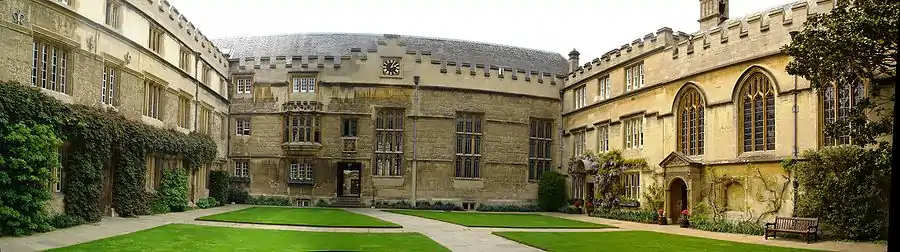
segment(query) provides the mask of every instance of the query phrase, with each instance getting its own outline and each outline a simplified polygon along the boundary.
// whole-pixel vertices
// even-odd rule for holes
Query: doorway
[[[669,187],[669,210],[668,217],[674,222],[680,218],[681,212],[682,210],[686,210],[688,206],[687,188],[685,182],[680,178],[675,178],[671,183]]]
[[[585,206],[587,202],[592,202],[594,201],[595,193],[595,184],[592,182],[588,183],[587,184],[585,199]]]
[[[349,197],[359,197],[361,189],[361,163],[357,162],[338,162],[337,187],[338,196]]]

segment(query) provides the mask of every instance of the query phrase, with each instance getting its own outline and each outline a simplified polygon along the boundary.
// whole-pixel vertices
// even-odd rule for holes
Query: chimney
[[[728,19],[729,5],[727,0],[700,0],[700,18],[698,21],[700,24],[700,31],[705,31],[718,26]]]
[[[580,53],[576,50],[573,47],[573,50],[568,54],[569,58],[569,71],[567,72],[571,73],[576,69],[578,68],[579,64],[579,57]]]

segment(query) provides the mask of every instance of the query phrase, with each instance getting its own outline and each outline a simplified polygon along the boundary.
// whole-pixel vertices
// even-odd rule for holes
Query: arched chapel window
[[[771,85],[770,80],[762,73],[757,72],[750,75],[744,82],[739,97],[741,116],[741,123],[743,130],[742,139],[744,152],[756,151],[775,150],[775,92]]]
[[[679,150],[686,155],[702,155],[704,146],[704,104],[703,99],[697,89],[691,88],[681,95],[678,107],[678,126]]]

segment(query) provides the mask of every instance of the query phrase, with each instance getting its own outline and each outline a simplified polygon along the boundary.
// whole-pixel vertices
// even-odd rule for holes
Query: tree
[[[821,92],[826,85],[834,85],[839,90],[857,85],[883,83],[896,77],[896,71],[898,55],[898,39],[897,35],[900,30],[900,1],[890,0],[859,0],[855,1],[837,1],[837,6],[830,12],[809,16],[802,31],[794,35],[792,42],[781,49],[794,58],[787,68],[787,73],[807,79],[817,91]],[[876,92],[869,92],[867,97],[858,102],[848,117],[839,119],[826,125],[826,134],[830,136],[849,136],[858,144],[863,146],[879,142],[880,137],[891,135],[893,128],[893,109],[884,104],[894,102],[894,93],[892,89],[889,94],[880,94]]]
[[[544,211],[556,211],[560,208],[566,205],[566,197],[565,176],[553,170],[549,170],[544,172],[539,183],[538,202],[539,207]]]
[[[0,119],[0,168],[0,236],[9,235],[29,235],[35,232],[45,232],[50,230],[47,202],[51,199],[50,187],[54,179],[51,173],[51,169],[60,167],[57,150],[61,142],[53,132],[52,127],[44,125],[27,125],[22,123],[8,124],[5,120]]]

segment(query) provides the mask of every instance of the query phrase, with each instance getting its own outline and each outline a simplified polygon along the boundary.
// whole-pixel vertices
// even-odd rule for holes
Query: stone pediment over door
[[[674,151],[664,158],[658,165],[663,168],[674,167],[698,167],[703,165],[701,161],[693,159],[689,157],[678,151]]]

